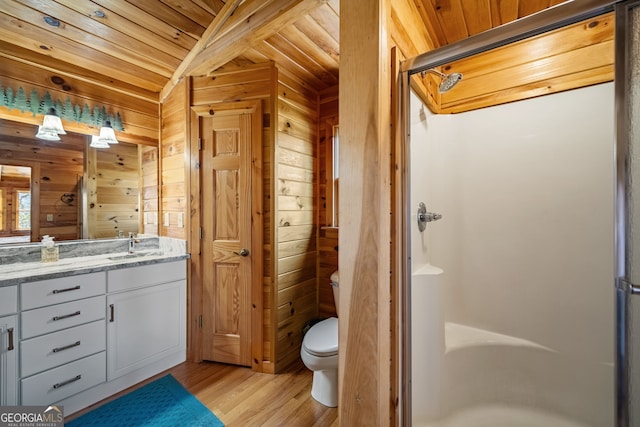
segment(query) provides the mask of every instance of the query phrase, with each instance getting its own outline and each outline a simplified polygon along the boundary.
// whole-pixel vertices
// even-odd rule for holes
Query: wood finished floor
[[[310,394],[312,378],[312,373],[301,363],[278,375],[256,373],[247,368],[210,362],[197,363],[185,362],[107,400],[111,400],[156,378],[170,373],[190,392],[212,411],[228,427],[240,426],[245,427],[255,426],[318,427],[338,426],[338,412],[336,408],[328,408],[315,401]],[[95,408],[106,401],[97,404],[68,418],[67,421]]]

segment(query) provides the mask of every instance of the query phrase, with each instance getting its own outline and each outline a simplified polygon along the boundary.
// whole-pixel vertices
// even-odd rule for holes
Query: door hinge
[[[198,149],[199,151],[202,150],[202,139],[200,138],[198,138]]]
[[[198,317],[198,328],[202,329],[203,323],[203,317],[204,316],[200,315]]]
[[[202,239],[203,239],[203,228],[201,227],[199,227],[199,238]]]

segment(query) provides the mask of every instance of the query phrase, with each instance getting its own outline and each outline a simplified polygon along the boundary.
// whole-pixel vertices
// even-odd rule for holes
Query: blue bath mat
[[[144,386],[114,400],[65,424],[68,427],[94,426],[99,427],[132,427],[136,426],[155,427],[194,426],[219,427],[225,426],[213,413],[191,394],[176,380],[170,374]]]

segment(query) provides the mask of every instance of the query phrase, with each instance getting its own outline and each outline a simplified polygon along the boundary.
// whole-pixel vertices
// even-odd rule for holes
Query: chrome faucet
[[[130,254],[134,253],[135,245],[135,240],[132,232],[129,232],[129,236],[128,251]]]

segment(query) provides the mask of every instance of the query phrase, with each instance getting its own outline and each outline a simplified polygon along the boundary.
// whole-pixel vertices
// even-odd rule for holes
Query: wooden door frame
[[[202,362],[202,346],[203,284],[202,280],[204,263],[202,256],[200,230],[202,226],[201,188],[202,184],[201,169],[201,152],[200,119],[204,117],[244,114],[253,114],[251,124],[251,237],[250,253],[255,254],[251,258],[252,275],[251,280],[251,369],[258,372],[263,372],[263,230],[262,145],[262,105],[260,100],[254,101],[232,102],[191,107],[190,131],[190,216],[191,290],[188,303],[191,308],[191,318],[189,324],[193,328],[191,341],[193,348],[191,353],[195,362]]]

